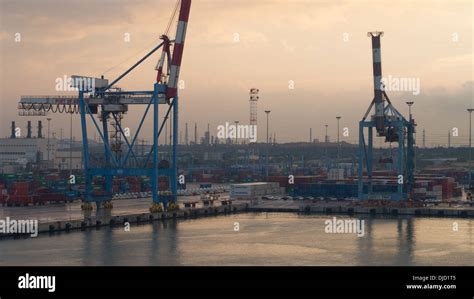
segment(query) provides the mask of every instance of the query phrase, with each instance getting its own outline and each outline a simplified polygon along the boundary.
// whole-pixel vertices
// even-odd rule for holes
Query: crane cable
[[[177,0],[175,7],[170,18],[166,29],[164,35],[168,35],[168,33],[174,20],[175,19],[178,8],[181,1],[179,0]]]
[[[147,50],[152,46],[156,44],[156,41],[153,41],[153,42],[149,44],[138,52],[130,56],[121,62],[109,68],[103,72],[102,71],[102,75],[107,73],[135,57],[139,54]],[[164,35],[167,35],[176,16],[177,11],[179,6],[180,0],[177,0],[175,7],[169,20],[166,28],[164,32],[165,32]]]

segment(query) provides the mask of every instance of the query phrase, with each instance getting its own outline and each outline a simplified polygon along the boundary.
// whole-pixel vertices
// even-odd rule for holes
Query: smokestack
[[[207,136],[207,144],[209,145],[211,141],[210,140],[210,125],[208,122],[207,131],[208,135]]]
[[[380,37],[383,36],[383,32],[369,32],[367,36],[370,36],[372,40],[372,46],[373,68],[374,90],[375,119],[376,125],[376,129],[379,134],[383,134],[385,128],[384,123],[384,105],[382,85],[381,52],[381,48]]]
[[[195,123],[195,137],[194,135],[195,139],[194,137],[195,141],[195,144],[197,144],[197,123]]]
[[[188,124],[186,121],[185,132],[185,144],[188,145],[189,145],[188,134]]]
[[[12,121],[11,130],[11,137],[9,138],[16,138],[15,132],[16,128],[15,121]]]
[[[27,134],[26,138],[32,138],[32,128],[31,121],[28,121],[27,124]]]
[[[42,127],[42,122],[40,119],[38,122],[38,133],[37,138],[43,138],[42,131],[43,125]]]

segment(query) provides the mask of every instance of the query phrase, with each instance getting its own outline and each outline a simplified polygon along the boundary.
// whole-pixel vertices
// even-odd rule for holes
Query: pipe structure
[[[27,124],[27,134],[26,138],[32,138],[32,128],[31,121],[28,121]]]
[[[188,133],[188,124],[186,121],[185,128],[185,145],[188,145],[189,144]]]
[[[43,125],[42,127],[42,122],[40,119],[38,122],[38,128],[37,126],[38,132],[37,138],[43,138],[42,131]]]
[[[16,126],[15,121],[12,121],[11,124],[12,124],[11,127],[11,134],[10,138],[16,138],[15,129],[16,131]]]

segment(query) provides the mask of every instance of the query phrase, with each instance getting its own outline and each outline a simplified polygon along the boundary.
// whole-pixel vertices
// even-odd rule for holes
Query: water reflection
[[[179,255],[179,250],[177,244],[179,238],[178,221],[174,220],[166,220],[164,221],[154,222],[152,225],[152,229],[150,235],[150,241],[149,264],[152,265],[176,265],[180,263],[176,259]]]
[[[370,260],[374,253],[373,252],[373,222],[374,220],[371,216],[366,218],[362,218],[365,222],[366,227],[365,228],[365,235],[362,237],[356,237],[357,239],[358,251],[357,249],[358,257],[358,264],[363,265],[367,265],[370,261]]]
[[[159,263],[159,259],[160,255],[159,253],[160,245],[160,239],[159,241],[160,233],[160,226],[161,226],[163,222],[161,221],[159,222],[154,222],[152,225],[151,237],[150,248],[150,259],[149,261],[150,265],[155,265]]]
[[[100,238],[99,244],[101,245],[101,260],[103,261],[103,265],[113,265],[115,260],[116,260],[116,253],[118,253],[113,246],[115,242],[114,235],[115,237],[115,232],[116,230],[108,228],[104,229],[101,229],[100,233],[96,234],[101,237]]]
[[[397,254],[395,258],[395,264],[400,265],[413,265],[413,250],[415,245],[414,234],[414,225],[413,223],[414,221],[412,217],[404,219],[400,217],[397,220],[397,232],[398,240],[397,238],[398,245],[398,249]]]
[[[93,245],[93,238],[94,234],[93,234],[92,230],[88,230],[81,232],[81,233],[83,237],[82,254],[81,260],[83,265],[88,266],[92,265],[90,263],[91,259],[90,258],[93,254],[93,250],[91,246],[92,243]]]
[[[236,215],[213,217],[191,220],[168,220],[138,225],[133,223],[128,233],[121,224],[113,228],[90,229],[78,232],[42,235],[35,239],[0,239],[0,265],[193,265],[197,266],[214,265],[474,265],[473,219],[425,218],[375,218],[371,217],[361,218],[365,220],[365,235],[359,238],[354,234],[326,234],[324,230],[326,217],[321,215],[301,216],[303,215],[269,213],[249,213]],[[233,229],[233,222],[238,220],[241,224],[238,234]],[[453,220],[459,224],[459,232],[454,232],[452,228]]]
[[[380,265],[414,265],[415,233],[415,219],[411,217],[407,218],[402,217],[382,219],[383,218],[365,217],[366,229],[365,236],[357,238],[358,265],[369,265],[373,264]]]

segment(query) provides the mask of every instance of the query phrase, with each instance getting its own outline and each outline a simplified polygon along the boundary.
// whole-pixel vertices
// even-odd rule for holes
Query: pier
[[[38,233],[52,233],[62,231],[78,231],[91,228],[98,228],[108,226],[116,227],[128,224],[136,224],[175,219],[192,219],[247,212],[268,213],[272,212],[306,214],[345,215],[357,217],[362,215],[373,216],[443,217],[462,218],[474,218],[474,208],[467,205],[451,207],[445,205],[422,207],[403,208],[397,207],[376,207],[358,206],[349,201],[319,201],[295,200],[223,200],[213,204],[205,203],[196,196],[179,199],[180,210],[152,214],[149,210],[149,198],[115,200],[113,209],[103,209],[88,211],[82,211],[79,202],[44,206],[12,207],[5,208],[0,213],[0,217],[8,217],[19,220],[34,219],[38,220]],[[9,235],[0,235],[4,237]]]

